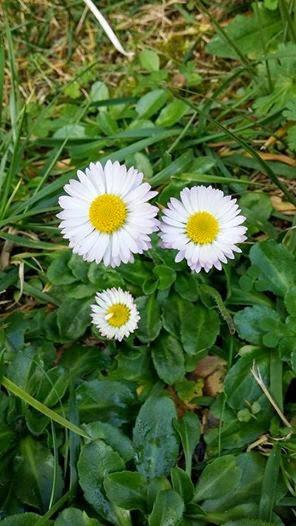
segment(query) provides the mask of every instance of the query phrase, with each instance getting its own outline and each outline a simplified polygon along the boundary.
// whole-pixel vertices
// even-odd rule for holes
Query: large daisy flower
[[[63,210],[56,216],[61,219],[60,228],[64,237],[70,241],[69,246],[86,261],[99,263],[103,261],[106,266],[116,267],[123,263],[133,262],[133,254],[141,253],[151,247],[150,234],[158,229],[158,222],[155,218],[158,211],[157,207],[151,205],[148,201],[158,193],[151,190],[151,186],[147,183],[142,183],[143,175],[134,168],[127,169],[127,167],[116,162],[107,161],[104,167],[99,162],[90,164],[85,172],[78,170],[77,175],[79,180],[72,179],[63,188],[68,195],[64,195],[59,198],[59,203]]]
[[[234,259],[234,252],[242,252],[235,244],[245,241],[246,226],[241,226],[245,219],[241,214],[235,199],[225,195],[220,190],[203,186],[195,186],[190,189],[186,188],[180,193],[180,200],[172,198],[163,213],[160,236],[162,240],[162,247],[167,248],[178,249],[176,259],[177,263],[185,258],[189,266],[193,271],[198,272],[203,268],[207,272],[213,267],[219,270],[223,269],[221,263],[227,263],[227,258]]]
[[[92,312],[92,318],[93,322],[98,329],[101,335],[110,339],[115,339],[120,341],[125,337],[134,332],[137,327],[140,317],[133,298],[129,292],[124,291],[120,288],[110,288],[101,293],[97,293],[96,298],[96,303],[91,306]]]

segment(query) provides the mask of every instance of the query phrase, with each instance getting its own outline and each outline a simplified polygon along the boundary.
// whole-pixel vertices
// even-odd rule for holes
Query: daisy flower
[[[127,169],[125,165],[121,165],[117,162],[112,163],[109,159],[104,167],[99,162],[90,164],[85,172],[78,170],[77,175],[79,180],[72,179],[63,188],[68,195],[64,195],[59,198],[59,203],[63,210],[56,216],[61,220],[60,227],[63,237],[69,240],[69,246],[86,261],[99,263],[103,261],[106,266],[116,267],[123,263],[133,262],[133,254],[141,253],[151,247],[150,234],[158,229],[158,222],[155,218],[158,211],[157,207],[151,205],[148,201],[158,194],[151,190],[151,186],[147,183],[142,183],[143,175],[134,168]]]
[[[113,338],[120,341],[125,337],[134,332],[137,327],[140,317],[135,303],[133,298],[129,292],[124,291],[120,288],[112,288],[96,294],[96,303],[91,306],[92,314],[92,320],[94,324],[98,329],[101,335],[109,339]]]
[[[160,236],[162,240],[162,246],[166,248],[177,249],[176,262],[186,259],[189,266],[193,271],[198,272],[203,268],[207,272],[213,267],[219,270],[223,269],[221,263],[227,263],[227,258],[234,259],[234,252],[242,252],[235,244],[245,241],[246,226],[241,226],[246,218],[240,214],[240,210],[234,198],[224,195],[222,191],[211,187],[195,186],[190,189],[186,188],[180,193],[180,200],[172,198],[163,213]]]

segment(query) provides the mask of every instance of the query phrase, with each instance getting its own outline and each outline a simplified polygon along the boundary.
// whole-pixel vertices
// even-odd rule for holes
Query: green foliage
[[[173,420],[177,417],[175,407],[171,399],[162,392],[157,392],[151,395],[146,401],[141,408],[136,421],[133,433],[134,444],[136,455],[136,463],[138,471],[143,474],[149,479],[163,475],[167,475],[175,463],[178,455],[178,441],[173,426]]]
[[[71,508],[66,509],[60,514],[55,522],[55,526],[100,526],[101,522],[96,519],[89,518],[86,513],[78,509]]]
[[[102,8],[124,41],[125,16],[130,24],[125,48],[134,51],[134,58],[114,57],[93,18],[86,16],[82,3],[70,3],[66,8],[35,6],[28,10],[21,4],[16,11],[8,0],[4,7],[4,45],[0,55],[1,156],[0,171],[0,266],[1,313],[0,318],[0,519],[4,526],[209,526],[280,526],[293,524],[295,499],[295,404],[292,396],[296,369],[296,244],[293,199],[294,162],[290,153],[296,151],[296,35],[294,2],[265,0],[251,4],[231,2],[217,10],[210,2],[191,2],[167,6],[159,18],[156,6],[140,6],[141,2],[107,2]],[[158,193],[153,202],[161,209],[186,186],[211,185],[236,198],[247,220],[247,242],[240,245],[241,251],[219,271],[191,273],[184,261],[175,263],[176,251],[160,248],[157,233],[152,235],[152,247],[129,263],[114,269],[86,262],[67,247],[58,230],[58,199],[65,184],[92,161],[113,159],[136,167]],[[141,317],[137,330],[123,342],[107,341],[91,323],[90,308],[98,291],[117,286],[133,294]],[[57,26],[65,28],[57,53],[52,44]],[[260,373],[261,387],[251,371]]]
[[[154,504],[152,512],[149,517],[149,526],[164,526],[177,525],[179,522],[182,516],[184,508],[184,504],[180,496],[175,491],[171,490],[160,491],[158,494]]]
[[[103,484],[104,478],[110,473],[124,469],[124,463],[120,456],[109,446],[101,440],[97,440],[92,443],[84,445],[81,451],[78,464],[79,483],[84,493],[85,498],[98,514],[111,522],[116,520],[112,507],[104,495]]]
[[[277,14],[265,8],[259,3],[260,15],[260,23],[258,23],[258,19],[255,13],[246,15],[237,15],[228,25],[226,29],[226,34],[235,44],[239,49],[243,55],[254,57],[262,56],[263,52],[262,40],[261,36],[263,33],[266,43],[272,42],[273,37],[279,33],[282,29],[282,23]],[[216,34],[207,46],[207,51],[212,54],[222,57],[229,58],[237,58],[237,54],[229,42],[220,34]]]

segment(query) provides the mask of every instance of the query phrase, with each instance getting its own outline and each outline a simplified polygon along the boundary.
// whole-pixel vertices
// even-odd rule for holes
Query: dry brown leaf
[[[206,356],[206,357],[199,361],[194,372],[194,376],[198,378],[205,378],[209,376],[211,374],[218,370],[224,370],[226,366],[226,361],[221,358],[217,356]]]
[[[286,201],[283,201],[281,197],[276,195],[272,195],[271,198],[272,205],[274,209],[280,212],[285,213],[289,215],[294,215],[296,211],[296,207],[291,203]]]
[[[204,393],[206,396],[210,396],[214,397],[215,396],[223,391],[223,381],[225,374],[225,369],[219,369],[221,370],[217,370],[210,375],[205,379],[204,389]]]

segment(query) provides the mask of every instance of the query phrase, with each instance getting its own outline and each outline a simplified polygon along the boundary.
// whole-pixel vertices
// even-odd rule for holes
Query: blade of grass
[[[210,12],[208,9],[203,6],[201,1],[195,0],[195,3],[201,12],[209,18],[211,22],[214,26],[217,32],[229,45],[234,50],[238,57],[245,66],[254,74],[255,72],[254,68],[250,63],[247,57],[243,54],[239,48],[233,40],[222,27],[216,19]]]
[[[32,286],[25,282],[23,285],[23,293],[30,296],[34,297],[42,303],[51,304],[58,306],[60,304],[58,300],[52,296]]]
[[[25,113],[25,106],[20,113],[20,118],[14,143],[13,147],[13,151],[12,158],[9,168],[6,175],[1,179],[0,184],[4,187],[1,199],[0,208],[0,217],[2,220],[5,216],[6,211],[9,200],[9,195],[11,191],[12,182],[17,173],[19,161],[22,149],[21,136],[24,121]]]
[[[264,172],[271,180],[283,193],[290,202],[296,206],[296,198],[289,190],[284,183],[281,182],[276,175],[269,165],[262,159],[255,149],[251,146],[243,139],[239,137],[233,132],[232,132],[226,128],[220,123],[214,119],[210,118],[210,121],[222,130],[238,144],[251,154],[251,156],[257,160],[258,164],[263,170]]]
[[[182,154],[157,174],[152,177],[149,182],[154,186],[156,186],[165,182],[172,176],[175,176],[183,172],[193,160],[193,154],[191,150],[189,150]]]
[[[10,104],[9,103],[12,131],[15,138],[16,135],[16,127],[18,111],[19,102],[18,101],[18,84],[16,63],[13,42],[11,32],[6,14],[4,12],[4,22],[5,30],[8,52],[8,61],[10,73],[11,81]]]
[[[0,232],[0,238],[11,241],[17,245],[29,248],[36,249],[55,251],[68,249],[66,246],[48,242],[36,241],[31,240],[27,238],[4,232]]]
[[[1,380],[1,384],[11,393],[22,400],[47,417],[60,425],[65,428],[82,437],[86,439],[90,438],[86,432],[79,427],[63,417],[37,400],[24,390],[8,378],[5,375]]]
[[[179,179],[184,180],[192,181],[200,183],[227,184],[240,184],[261,186],[262,184],[258,182],[254,182],[247,179],[242,179],[230,177],[211,175],[206,174],[190,173],[182,173]]]
[[[289,33],[291,39],[295,44],[296,42],[296,32],[293,23],[292,17],[290,13],[287,5],[285,1],[286,0],[279,0],[279,6],[281,17],[283,22],[287,28],[288,29],[284,31]]]
[[[279,444],[275,443],[267,461],[264,474],[261,491],[261,496],[259,506],[259,518],[267,523],[271,523],[274,506],[277,494],[277,485],[279,476],[280,464],[280,459],[281,457]]]
[[[4,47],[1,41],[0,52],[0,125],[1,127],[2,117],[3,95],[4,91],[4,74],[5,60]]]
[[[267,57],[266,48],[265,35],[264,31],[259,31],[260,39],[264,57],[264,61],[266,69],[267,76],[268,82],[269,92],[273,92],[273,85],[271,77],[270,69],[269,64]],[[256,17],[257,25],[258,27],[262,27],[262,22],[261,9],[259,5],[258,4],[258,0],[256,0],[256,1],[253,5],[254,10]]]
[[[54,424],[52,420],[51,421],[51,430],[53,449],[54,462],[53,471],[53,478],[51,492],[48,508],[49,511],[52,507],[54,503],[57,486],[57,482],[58,460],[58,450],[57,445],[56,434]]]

